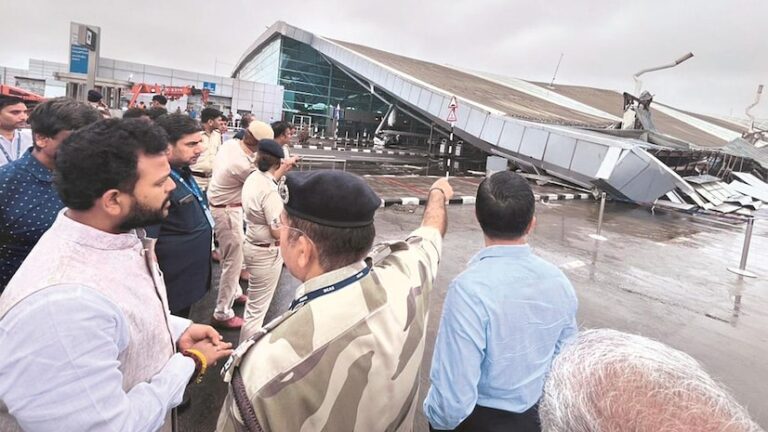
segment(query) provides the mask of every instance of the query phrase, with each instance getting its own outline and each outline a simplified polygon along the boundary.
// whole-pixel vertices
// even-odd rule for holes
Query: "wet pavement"
[[[581,328],[607,327],[644,335],[661,341],[692,355],[718,380],[725,384],[741,404],[747,406],[753,418],[764,427],[768,427],[768,360],[768,221],[757,221],[747,268],[760,276],[756,279],[743,279],[725,269],[739,264],[744,226],[726,226],[679,213],[655,212],[624,203],[607,203],[602,234],[607,241],[598,241],[588,237],[595,232],[599,205],[594,201],[566,201],[537,205],[537,229],[530,240],[535,252],[562,268],[575,286],[580,302],[578,318]],[[461,272],[472,255],[482,247],[482,234],[474,218],[473,205],[449,207],[449,227],[432,303],[421,389],[422,401],[428,385],[428,370],[446,288],[451,279]],[[183,431],[213,431],[226,388],[215,373],[209,373],[204,383],[191,388],[192,405],[179,417]],[[420,224],[423,207],[395,206],[378,211],[376,225],[379,241],[401,238]],[[287,308],[296,281],[284,274],[268,315],[273,316]],[[193,319],[207,322],[215,300],[215,290],[193,309]],[[419,408],[414,431],[428,431],[425,420]],[[237,341],[237,331],[223,332],[229,341]]]

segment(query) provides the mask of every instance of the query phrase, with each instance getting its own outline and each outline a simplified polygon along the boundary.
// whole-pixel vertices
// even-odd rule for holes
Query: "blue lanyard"
[[[293,300],[290,306],[290,310],[293,310],[315,299],[339,290],[348,286],[358,281],[367,276],[371,269],[366,265],[361,271],[343,280],[334,284],[321,288],[315,290],[297,299]]]
[[[200,204],[204,210],[208,210],[208,206],[207,202],[204,197],[202,192],[197,184],[193,181],[188,183],[175,169],[172,169],[170,174],[173,179],[179,182],[185,186],[197,199]]]
[[[12,149],[14,139],[16,141],[16,159],[12,159],[8,152],[1,146],[0,147],[8,163],[9,163],[19,158],[20,153],[21,137],[21,133],[17,131],[14,131],[14,137],[11,141],[11,151]]]

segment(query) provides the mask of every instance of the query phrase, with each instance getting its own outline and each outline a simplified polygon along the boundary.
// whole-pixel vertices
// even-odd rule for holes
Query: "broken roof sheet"
[[[500,76],[481,72],[467,71],[407,57],[353,43],[322,38],[279,21],[253,43],[241,58],[233,72],[233,77],[275,34],[274,29],[284,29],[283,35],[312,44],[315,37],[326,40],[376,62],[385,67],[451,94],[509,117],[540,123],[598,128],[610,127],[623,113],[623,98],[621,92],[591,87],[557,84],[551,89],[543,83],[513,79],[509,80],[531,84],[527,88],[539,86],[562,97],[554,98],[504,83]],[[653,119],[659,133],[674,139],[682,140],[702,148],[718,148],[724,146],[731,137],[723,138],[731,131],[740,134],[744,129],[730,122],[668,107],[660,104],[659,109],[652,107]],[[594,109],[579,109],[572,103],[564,102],[564,97]],[[599,112],[608,113],[608,118]]]
[[[768,169],[768,146],[760,148],[756,147],[744,139],[739,138],[730,142],[724,146],[721,150],[725,153],[729,154],[733,156],[744,157],[750,158],[759,164],[764,168]]]
[[[605,127],[613,123],[609,120],[577,111],[530,95],[511,88],[456,69],[424,61],[406,57],[348,42],[331,40],[335,43],[398,71],[464,99],[470,100],[502,112],[508,116],[541,123],[581,126]]]
[[[604,127],[614,122],[612,120],[590,114],[537,97],[513,88],[500,82],[501,77],[480,72],[469,72],[403,56],[348,42],[333,40],[333,42],[418,79],[465,98],[499,110],[510,116],[537,122],[581,126]],[[610,90],[589,87],[557,84],[552,88],[541,82],[529,82],[531,83],[619,118],[623,115],[623,97],[621,93]],[[652,104],[653,120],[659,132],[691,143],[700,147],[722,147],[727,141],[653,108]],[[719,122],[718,126],[727,127],[735,131],[739,128],[727,122]]]
[[[657,102],[651,105],[652,118],[658,132],[686,141],[700,147],[722,147],[727,141],[710,134],[658,110],[653,107]],[[623,94],[615,91],[590,87],[556,84],[552,91],[620,117],[623,115]],[[542,86],[547,86],[543,83],[533,83]],[[730,129],[736,129],[735,125]]]

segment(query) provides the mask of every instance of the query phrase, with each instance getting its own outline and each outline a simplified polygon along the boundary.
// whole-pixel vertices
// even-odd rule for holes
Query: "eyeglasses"
[[[297,228],[292,227],[287,224],[284,220],[284,212],[280,216],[273,219],[270,224],[271,229],[276,230],[274,231],[285,229],[291,230],[295,231],[306,238],[314,245],[314,241],[303,231]]]

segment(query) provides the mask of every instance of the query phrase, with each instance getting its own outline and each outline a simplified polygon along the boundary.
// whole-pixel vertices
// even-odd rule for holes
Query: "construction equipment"
[[[17,97],[23,99],[27,103],[38,103],[43,101],[44,97],[39,95],[17,87],[6,85],[0,85],[0,95]]]
[[[132,95],[128,107],[134,107],[137,100],[142,93],[146,94],[146,93],[162,95],[171,100],[175,100],[184,96],[199,95],[202,97],[202,103],[204,107],[207,104],[209,95],[209,90],[205,89],[198,89],[193,86],[170,86],[154,84],[154,85],[142,83],[133,85],[131,91]]]

